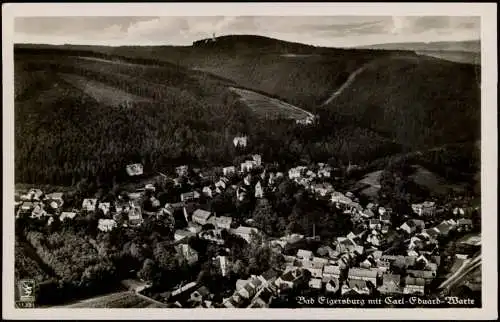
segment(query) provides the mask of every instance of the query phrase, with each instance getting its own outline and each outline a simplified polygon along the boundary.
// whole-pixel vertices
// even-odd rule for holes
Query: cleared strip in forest
[[[230,90],[238,95],[242,101],[246,103],[254,112],[268,119],[291,119],[300,120],[314,117],[313,114],[300,108],[277,99],[266,96],[256,92],[244,89],[232,87],[229,87]]]
[[[417,62],[419,58],[411,56],[394,56],[389,58],[385,57],[371,61],[360,67],[350,74],[347,80],[321,105],[326,105],[331,103],[334,100],[348,88],[349,88],[361,73],[370,68],[377,67],[379,63],[388,59],[396,59],[405,60],[411,62]]]
[[[132,102],[151,102],[151,100],[143,97],[140,97],[124,91],[118,88],[109,86],[100,82],[94,81],[81,76],[72,74],[60,73],[60,75],[63,79],[93,98],[99,103],[110,106],[122,106]]]

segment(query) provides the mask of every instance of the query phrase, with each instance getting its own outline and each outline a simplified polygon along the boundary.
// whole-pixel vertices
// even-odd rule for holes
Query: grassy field
[[[161,305],[136,294],[132,291],[122,291],[124,292],[119,292],[80,301],[72,304],[61,306],[61,308],[157,308],[166,307],[166,305]]]
[[[299,120],[306,119],[313,116],[311,113],[292,105],[274,98],[269,97],[252,91],[238,88],[230,87],[230,90],[238,95],[243,102],[254,112],[261,117],[268,119],[290,119]]]
[[[126,106],[133,102],[150,102],[150,99],[140,97],[129,93],[114,87],[108,86],[100,82],[90,80],[80,76],[62,73],[60,73],[62,78],[94,99],[99,103],[108,106]]]

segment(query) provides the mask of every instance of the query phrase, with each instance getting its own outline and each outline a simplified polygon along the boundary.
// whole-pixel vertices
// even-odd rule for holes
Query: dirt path
[[[391,57],[386,57],[374,60],[365,64],[351,73],[347,80],[321,105],[326,105],[330,103],[347,89],[357,78],[361,73],[370,68],[378,65],[382,61],[390,59],[400,59],[404,60],[413,61],[419,58],[408,56],[395,56]]]

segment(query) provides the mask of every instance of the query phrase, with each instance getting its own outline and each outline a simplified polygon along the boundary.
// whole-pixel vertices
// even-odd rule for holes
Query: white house
[[[254,154],[252,157],[253,161],[254,161],[256,166],[260,166],[262,163],[262,159],[261,155],[257,154]]]
[[[229,167],[224,167],[223,170],[223,174],[224,176],[228,176],[235,173],[236,171],[235,167],[233,166],[227,166]]]
[[[213,192],[211,187],[209,186],[205,186],[202,190],[203,195],[205,195],[207,197],[211,197],[213,196]]]
[[[187,165],[183,165],[176,167],[175,171],[178,176],[181,177],[186,176],[188,172],[188,168],[189,169]]]
[[[76,217],[76,213],[74,212],[62,212],[60,216],[59,215],[59,220],[62,221],[67,218],[72,219],[74,219]]]
[[[258,198],[262,198],[263,196],[263,189],[260,181],[256,183],[255,188],[255,197]]]
[[[49,215],[47,213],[44,209],[43,204],[39,203],[35,203],[34,209],[33,209],[31,214],[31,218],[41,218]]]
[[[142,175],[143,173],[143,165],[139,163],[135,164],[131,164],[126,166],[126,171],[129,176],[135,176]]]
[[[181,201],[187,201],[197,199],[201,198],[199,192],[195,191],[191,191],[191,192],[182,193],[181,196]]]
[[[433,202],[425,201],[425,202],[418,204],[412,204],[412,209],[417,215],[422,216],[432,216],[435,214],[436,210],[436,206],[435,202]]]
[[[87,211],[95,211],[96,209],[97,203],[97,199],[93,198],[88,198],[90,199],[84,199],[83,201],[82,208]]]
[[[110,204],[109,202],[105,202],[103,203],[99,203],[98,209],[102,210],[102,213],[103,211],[104,215],[107,215],[109,213],[110,209]]]
[[[236,147],[246,147],[247,145],[247,136],[238,136],[233,139],[233,145]]]
[[[193,222],[202,225],[204,225],[208,223],[208,219],[210,218],[211,214],[211,212],[202,209],[198,209],[193,212],[192,219]]]
[[[288,171],[289,178],[292,179],[297,179],[301,177],[303,172],[304,171],[308,168],[304,166],[299,166],[294,168],[293,168]]]
[[[259,232],[260,231],[256,228],[250,227],[240,226],[237,228],[232,230],[232,233],[241,237],[247,241],[247,242],[251,242],[251,240],[252,232],[258,234]]]
[[[64,203],[63,198],[63,193],[59,192],[55,192],[55,193],[48,194],[45,196],[45,200],[50,201],[50,206],[55,209],[57,209],[61,207]]]
[[[305,260],[312,260],[313,256],[313,254],[312,252],[307,250],[299,249],[297,252],[297,258]]]
[[[98,229],[104,232],[107,232],[112,230],[117,227],[117,224],[115,220],[111,219],[99,219],[98,224]]]
[[[250,171],[256,167],[256,162],[252,160],[248,160],[240,164],[241,168],[241,172],[246,172]]]

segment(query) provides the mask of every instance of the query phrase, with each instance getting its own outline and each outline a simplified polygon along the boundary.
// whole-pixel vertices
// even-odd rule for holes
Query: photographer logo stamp
[[[19,297],[17,303],[20,308],[27,308],[34,307],[35,299],[35,292],[36,284],[35,280],[31,279],[25,279],[18,281],[17,285],[19,293]]]

